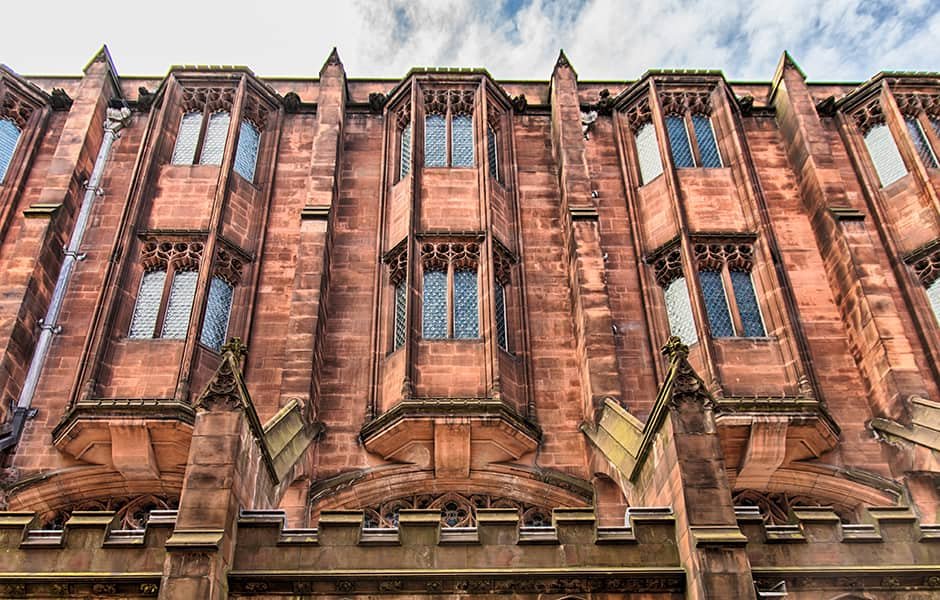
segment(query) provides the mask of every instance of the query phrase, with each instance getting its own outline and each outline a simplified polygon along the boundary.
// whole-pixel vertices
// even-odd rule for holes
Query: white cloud
[[[18,3],[6,9],[6,20],[24,25],[7,29],[0,41],[0,61],[23,73],[77,73],[103,41],[108,43],[120,73],[162,75],[172,63],[246,64],[262,75],[316,76],[331,47],[336,45],[351,77],[400,77],[412,66],[483,66],[498,78],[548,79],[559,49],[564,48],[582,79],[632,79],[652,68],[720,68],[732,79],[770,79],[781,52],[788,48],[812,80],[859,80],[885,69],[940,70],[934,42],[940,37],[940,1],[910,0],[904,3],[864,0],[797,0],[766,2],[683,0],[583,0],[575,3],[556,0],[504,0],[490,3],[449,0],[365,0],[301,3],[296,6],[274,3],[230,2],[222,5],[180,0],[164,0],[157,5],[110,5],[94,11],[85,3],[60,0],[45,3],[40,22],[32,5]]]

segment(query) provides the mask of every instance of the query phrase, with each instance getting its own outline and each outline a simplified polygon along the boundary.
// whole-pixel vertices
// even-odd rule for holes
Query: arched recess
[[[148,497],[154,500],[153,506],[159,509],[163,502],[171,508],[180,496],[183,474],[183,470],[163,472],[160,480],[128,480],[111,467],[94,465],[70,467],[28,478],[14,484],[7,491],[6,510],[17,511],[32,511],[40,514],[40,519],[55,523],[65,511],[86,509],[97,510],[119,510],[132,503],[148,504]],[[132,514],[137,511],[132,504]]]
[[[320,511],[340,509],[350,510],[375,509],[401,499],[406,505],[417,496],[430,496],[435,509],[446,496],[487,499],[493,508],[517,506],[524,511],[532,507],[546,510],[545,518],[550,519],[552,509],[558,507],[580,507],[591,506],[593,493],[590,483],[567,476],[507,467],[504,472],[489,471],[471,471],[469,478],[435,478],[432,472],[419,470],[411,466],[395,466],[361,471],[357,473],[345,474],[312,488],[308,506],[308,525],[318,521]]]
[[[629,505],[618,484],[605,474],[596,472],[592,480],[594,491],[594,503],[598,526],[625,526],[625,514]]]
[[[769,523],[785,523],[790,508],[797,506],[830,506],[846,522],[857,522],[863,507],[897,505],[901,498],[900,493],[887,486],[881,489],[848,479],[839,471],[827,472],[806,464],[806,468],[785,467],[778,470],[765,486],[758,488],[734,488],[733,497],[735,503],[759,506]],[[873,482],[879,479],[872,475]]]

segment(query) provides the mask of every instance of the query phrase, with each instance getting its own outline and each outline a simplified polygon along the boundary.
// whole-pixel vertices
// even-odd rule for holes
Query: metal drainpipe
[[[14,411],[11,431],[0,438],[0,451],[15,446],[20,439],[46,358],[54,336],[62,331],[57,321],[76,261],[85,258],[79,252],[88,224],[95,197],[101,193],[99,184],[114,141],[119,135],[120,130],[127,126],[131,116],[131,110],[122,104],[118,108],[109,107],[104,125],[104,136],[90,177],[85,187],[85,193],[63,261],[48,309],[41,323],[41,330],[21,392]]]

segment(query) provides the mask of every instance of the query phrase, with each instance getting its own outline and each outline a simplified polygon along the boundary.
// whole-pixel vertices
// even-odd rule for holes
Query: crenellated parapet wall
[[[747,554],[758,590],[786,591],[789,597],[816,597],[813,593],[829,593],[820,597],[831,598],[838,592],[879,591],[879,598],[928,598],[940,593],[940,527],[921,523],[908,507],[874,507],[866,509],[861,524],[842,523],[838,515],[828,507],[800,507],[792,510],[790,525],[767,525],[755,507],[736,507],[737,524],[747,539]]]

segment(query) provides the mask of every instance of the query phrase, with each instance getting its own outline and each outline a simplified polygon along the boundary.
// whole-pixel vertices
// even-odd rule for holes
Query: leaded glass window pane
[[[702,167],[711,168],[718,168],[722,167],[722,163],[712,127],[710,119],[707,115],[697,114],[691,116],[700,154]]]
[[[410,123],[401,131],[400,165],[400,170],[399,179],[403,179],[409,174],[412,159],[411,152],[411,145],[412,131]]]
[[[253,183],[260,140],[260,131],[256,128],[254,124],[247,120],[243,120],[240,125],[240,129],[237,147],[234,162],[234,170],[246,180]]]
[[[496,330],[496,337],[498,346],[504,350],[508,351],[507,329],[505,303],[505,286],[497,282],[495,286],[494,302],[495,306]]]
[[[166,270],[145,272],[140,283],[136,302],[128,335],[129,338],[136,338],[140,339],[153,338],[163,292],[166,275]]]
[[[762,337],[766,335],[765,329],[762,320],[759,305],[757,301],[751,274],[743,271],[731,271],[730,274],[736,302],[743,326],[743,335],[747,337]]]
[[[671,281],[665,288],[664,292],[667,314],[671,335],[677,336],[684,344],[691,345],[698,341],[686,280],[683,276]]]
[[[882,186],[886,186],[896,181],[905,175],[907,171],[893,138],[886,124],[879,124],[871,128],[864,136],[864,141]]]
[[[405,282],[401,281],[395,286],[394,309],[394,348],[398,349],[405,343],[406,331],[407,288]]]
[[[666,127],[669,139],[674,165],[678,168],[682,168],[695,167],[689,139],[685,124],[684,116],[679,115],[670,115],[666,117]]]
[[[716,337],[731,337],[734,333],[722,280],[721,272],[716,271],[700,271],[700,277],[707,313],[712,335]]]
[[[432,167],[441,167],[447,165],[446,142],[446,121],[444,115],[434,114],[429,114],[425,120],[425,166]]]
[[[171,164],[184,165],[189,165],[193,164],[197,145],[202,123],[203,114],[200,112],[189,112],[182,115],[171,160]]]
[[[473,270],[459,270],[454,272],[454,338],[479,338],[479,322],[477,273]]]
[[[197,271],[177,271],[174,275],[166,310],[161,337],[175,339],[185,339],[188,328],[193,303],[198,275]]]
[[[931,307],[936,319],[940,324],[940,279],[938,279],[929,286],[927,288],[927,294]]]
[[[451,125],[452,129],[452,166],[457,167],[470,167],[474,165],[473,146],[473,128],[471,116],[466,114],[458,114],[453,116]]]
[[[447,337],[447,273],[443,271],[425,271],[423,278],[422,325],[422,334],[425,339],[438,339]]]
[[[200,340],[204,345],[218,351],[224,343],[228,325],[233,296],[233,286],[220,277],[214,277],[211,281],[207,299],[206,310]]]
[[[641,179],[641,184],[646,184],[653,180],[663,172],[663,168],[654,126],[652,123],[646,123],[637,132],[635,136],[636,147],[639,163]]]
[[[920,123],[916,117],[912,116],[906,116],[905,121],[907,128],[914,145],[916,152],[925,166],[935,168],[937,167],[937,160],[927,141],[925,134]]]
[[[230,114],[225,111],[219,111],[210,115],[200,158],[200,164],[209,165],[220,165],[223,157],[230,120]]]
[[[4,181],[6,173],[17,146],[21,131],[17,125],[8,119],[0,119],[0,184]]]
[[[498,156],[497,137],[493,127],[487,127],[487,133],[488,143],[487,150],[489,166],[489,173],[492,178],[499,181]]]

